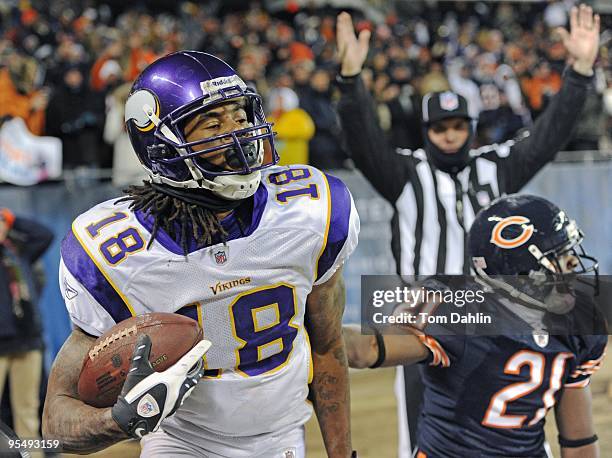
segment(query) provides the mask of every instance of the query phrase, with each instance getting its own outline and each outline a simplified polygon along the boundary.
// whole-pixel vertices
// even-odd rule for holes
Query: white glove
[[[139,337],[137,341],[128,375],[116,404],[112,408],[112,417],[123,430],[132,437],[139,438],[158,429],[163,420],[174,413],[191,393],[204,373],[202,356],[209,350],[211,343],[206,340],[200,341],[175,364],[163,372],[155,372],[150,363],[149,358],[151,347],[151,341],[148,335],[144,334]]]

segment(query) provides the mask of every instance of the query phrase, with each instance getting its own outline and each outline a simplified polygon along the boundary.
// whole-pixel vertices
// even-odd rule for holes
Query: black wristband
[[[361,75],[361,71],[353,75],[344,76],[339,73],[336,76],[336,81],[339,83],[354,83],[357,78]]]
[[[378,349],[378,358],[369,368],[373,369],[378,367],[382,365],[385,360],[386,356],[386,351],[383,337],[379,331],[375,328],[371,328],[374,331]]]
[[[598,440],[598,437],[595,433],[592,437],[584,438],[575,440],[571,440],[567,439],[560,435],[558,437],[558,441],[561,447],[568,448],[576,448],[591,444]]]

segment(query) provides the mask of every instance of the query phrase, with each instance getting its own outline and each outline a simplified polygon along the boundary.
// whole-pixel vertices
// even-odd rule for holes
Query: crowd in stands
[[[243,78],[266,98],[269,114],[279,126],[279,142],[287,162],[308,160],[312,164],[326,169],[350,166],[334,106],[337,95],[333,84],[337,69],[334,32],[337,9],[301,9],[296,2],[287,2],[286,10],[271,14],[254,2],[244,2],[244,10],[220,11],[223,2],[180,2],[172,12],[148,11],[142,2],[112,8],[103,2],[63,0],[8,0],[0,3],[0,116],[20,116],[34,134],[57,136],[63,141],[64,168],[115,166],[117,185],[129,181],[140,173],[122,125],[122,107],[136,74],[158,57],[183,48],[211,52],[232,64]],[[555,28],[567,25],[567,12],[572,1],[544,3],[398,2],[396,9],[386,5],[384,22],[375,23],[354,11],[357,29],[367,27],[373,30],[371,52],[363,77],[375,97],[381,124],[393,146],[415,148],[422,143],[419,115],[420,98],[428,91],[452,89],[468,98],[473,116],[479,118],[478,141],[482,144],[505,141],[533,122],[559,87],[567,56]],[[612,69],[610,51],[610,17],[602,17],[602,39],[594,86],[569,149],[609,148],[612,108]]]

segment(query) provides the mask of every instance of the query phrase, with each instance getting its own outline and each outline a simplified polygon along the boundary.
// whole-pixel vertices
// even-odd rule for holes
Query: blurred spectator
[[[4,208],[0,210],[0,315],[2,319],[0,323],[0,398],[4,390],[5,382],[8,375],[10,383],[10,398],[15,432],[22,438],[39,438],[39,393],[41,380],[43,344],[41,322],[38,309],[38,300],[43,285],[40,276],[35,275],[35,264],[51,243],[53,236],[49,229],[34,221],[16,216],[9,210]]]
[[[446,69],[451,90],[463,96],[468,101],[469,113],[472,118],[477,119],[482,109],[482,102],[478,85],[470,78],[470,70],[463,60],[459,59],[455,59],[450,62]]]
[[[309,91],[310,85],[310,81],[313,71],[315,67],[315,63],[311,60],[303,60],[291,66],[291,69],[294,82],[294,89],[299,98],[301,99],[307,95]]]
[[[305,61],[311,61],[314,59],[314,55],[312,49],[303,43],[294,41],[289,45],[290,59],[291,62],[296,64]]]
[[[392,125],[391,112],[386,102],[394,96],[397,96],[397,87],[394,88],[389,86],[390,82],[390,77],[385,73],[378,73],[375,77],[373,83],[373,93],[376,104],[376,110],[378,114],[379,122],[382,129],[389,137],[390,131]]]
[[[331,77],[327,70],[317,69],[312,74],[310,87],[305,97],[300,100],[300,105],[311,117],[315,125],[315,133],[309,144],[310,164],[322,170],[344,168],[348,156],[342,144],[340,124],[332,100]]]
[[[117,59],[119,59],[123,52],[123,46],[120,41],[116,41],[111,43],[95,62],[91,70],[90,82],[91,88],[95,91],[102,91],[108,86],[114,85],[117,81],[122,79],[122,69]]]
[[[54,86],[62,84],[65,68],[73,66],[85,66],[89,59],[84,44],[77,41],[74,35],[67,33],[58,33],[58,45],[50,61],[48,70],[47,79],[50,85]]]
[[[117,60],[108,57],[99,67],[99,71],[95,72],[96,82],[94,86],[94,69],[92,69],[92,80],[90,86],[96,99],[100,105],[105,101],[107,111],[105,116],[108,116],[108,110],[113,98],[111,95],[114,90],[124,82],[122,69]],[[98,129],[99,137],[97,142],[98,146],[98,166],[107,169],[113,167],[113,149],[110,145],[115,142],[107,142],[103,137],[103,129]]]
[[[406,81],[396,77],[388,88],[383,93],[383,99],[387,106],[391,117],[390,129],[388,135],[390,143],[400,148],[416,148],[422,144],[422,133],[419,127],[420,123],[420,98],[416,92],[415,88]]]
[[[114,90],[106,100],[107,106],[107,111],[103,135],[104,140],[107,144],[112,145],[113,151],[112,174],[112,182],[114,186],[121,188],[131,184],[138,184],[148,176],[134,152],[125,128],[124,116],[125,110],[125,105],[131,87],[131,83],[125,83]]]
[[[30,132],[36,135],[42,135],[45,122],[45,111],[48,101],[48,93],[46,89],[36,89],[36,77],[38,70],[37,65],[34,59],[23,57],[10,51],[2,57],[9,64],[0,70],[0,117],[7,116],[23,118]]]
[[[278,133],[275,139],[276,148],[280,156],[280,165],[301,164],[309,164],[309,157],[308,144],[315,132],[315,126],[312,119],[307,112],[299,107],[299,100],[297,94],[292,90],[288,88],[280,88],[271,92],[270,101],[270,115],[269,120],[274,123],[274,131]]]
[[[148,46],[144,45],[142,37],[137,34],[131,34],[129,40],[129,60],[128,67],[126,71],[126,80],[133,81],[147,65],[151,63],[156,59],[156,55]]]
[[[477,138],[479,144],[500,143],[512,137],[515,132],[529,124],[531,120],[529,116],[524,117],[527,110],[521,92],[520,86],[511,67],[504,64],[498,66],[499,52],[499,34],[488,34],[488,49],[497,51],[497,53],[489,52],[479,55],[476,60],[477,64],[473,74],[474,80],[477,84],[480,94]]]
[[[264,78],[263,71],[255,62],[252,55],[241,60],[237,68],[237,72],[242,76],[246,84],[260,94],[267,94],[269,89],[267,80]]]
[[[535,118],[544,109],[548,100],[560,89],[562,81],[560,75],[552,70],[548,61],[540,61],[535,70],[533,77],[525,77],[522,82],[522,86],[528,101],[531,110]]]
[[[551,28],[560,27],[566,26],[569,8],[573,2],[561,1],[559,2],[549,2],[549,3],[544,12],[543,18],[547,26]]]
[[[65,71],[62,84],[57,88],[52,96],[47,109],[47,125],[46,134],[61,138],[63,147],[64,168],[74,168],[79,166],[96,167],[100,165],[100,160],[98,147],[105,109],[103,99],[92,92],[86,83],[82,68],[76,66],[69,66]]]
[[[421,96],[431,92],[441,92],[451,89],[447,78],[443,72],[442,65],[436,61],[432,61],[426,74],[423,76],[419,90]]]

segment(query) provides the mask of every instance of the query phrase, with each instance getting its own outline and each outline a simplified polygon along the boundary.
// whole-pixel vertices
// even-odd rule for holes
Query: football
[[[172,313],[150,313],[130,318],[119,323],[102,335],[94,342],[84,360],[78,383],[79,398],[84,402],[95,407],[109,407],[115,404],[127,375],[136,341],[140,334],[148,334],[151,340],[151,352],[149,360],[156,372],[162,372],[174,364],[203,338],[202,330],[196,321],[184,316]]]

